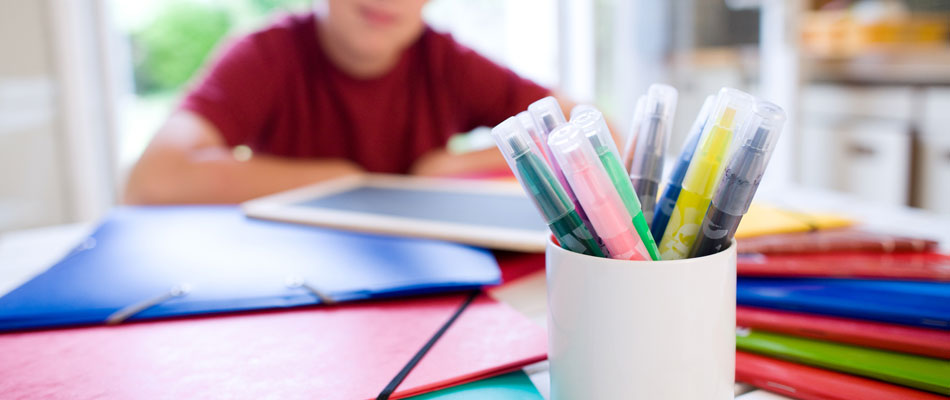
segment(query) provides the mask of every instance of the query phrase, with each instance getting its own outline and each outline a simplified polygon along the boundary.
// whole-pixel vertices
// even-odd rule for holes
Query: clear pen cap
[[[619,159],[620,155],[602,113],[594,107],[590,105],[578,105],[572,109],[570,123],[580,129],[588,139],[598,155],[603,153],[603,150],[610,151]]]
[[[722,211],[734,215],[743,215],[748,211],[757,188],[761,180],[786,120],[786,115],[783,109],[776,104],[757,98],[747,122],[743,127],[743,131],[738,140],[722,181],[713,200],[713,204]]]
[[[625,168],[629,172],[634,158],[634,154],[638,135],[643,117],[643,112],[646,101],[646,95],[640,95],[636,103],[635,108],[628,135],[627,135],[622,156],[621,158]]]
[[[663,84],[652,84],[649,88],[645,99],[643,108],[644,118],[655,116],[668,121],[672,119],[675,112],[678,96],[678,92],[674,87]]]
[[[717,96],[715,104],[705,124],[698,149],[702,152],[712,150],[718,154],[723,154],[717,151],[719,147],[730,145],[727,143],[707,143],[711,140],[716,140],[719,138],[712,138],[710,132],[714,129],[718,129],[731,131],[734,135],[739,132],[738,128],[744,124],[749,115],[755,102],[755,98],[751,95],[737,89],[729,88],[725,87],[720,90]],[[701,152],[700,157],[705,156]]]
[[[654,84],[649,87],[644,103],[633,161],[629,170],[631,178],[645,179],[658,182],[661,178],[663,162],[668,140],[672,129],[673,116],[677,105],[678,91],[671,86],[660,84]]]
[[[779,106],[771,102],[761,99],[757,99],[748,121],[745,125],[739,140],[738,145],[742,147],[748,147],[762,153],[766,154],[766,163],[777,142],[787,117],[783,109]]]
[[[574,124],[570,124],[556,130],[549,138],[548,144],[552,152],[566,175],[571,175],[578,171],[591,166],[600,166],[601,162],[590,143],[585,133],[578,127]]]
[[[518,113],[515,117],[522,125],[528,132],[532,137],[540,137],[539,128],[534,120],[531,116],[527,111],[523,111]]]
[[[536,147],[543,152],[545,148],[543,144],[543,138],[541,134],[540,129],[535,121],[527,111],[523,111],[514,116],[518,120],[528,133],[531,138],[535,143]]]
[[[532,152],[539,155],[541,154],[529,132],[516,117],[510,117],[491,130],[491,135],[511,168],[515,171],[515,164],[514,160],[527,153]]]
[[[552,96],[547,96],[529,105],[528,111],[534,119],[540,130],[541,136],[546,140],[551,131],[567,122],[560,106],[556,99]]]

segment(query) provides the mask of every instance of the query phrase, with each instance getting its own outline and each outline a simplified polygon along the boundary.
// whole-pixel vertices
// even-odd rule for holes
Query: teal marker
[[[540,155],[540,151],[533,142],[531,136],[516,118],[511,117],[492,129],[492,136],[519,182],[532,200],[562,247],[574,252],[601,257],[605,256],[589,230],[585,226],[575,209],[574,205],[567,195],[563,187]]]
[[[636,192],[620,159],[619,154],[613,141],[602,114],[594,107],[585,105],[579,105],[572,110],[570,123],[578,127],[585,135],[591,143],[628,212],[632,216],[634,228],[653,260],[658,262],[661,258],[656,243],[651,233],[643,212]]]

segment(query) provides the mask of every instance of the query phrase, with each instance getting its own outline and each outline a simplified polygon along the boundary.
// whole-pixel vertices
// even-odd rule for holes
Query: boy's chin
[[[388,57],[397,52],[403,51],[408,46],[401,42],[394,41],[392,37],[384,38],[370,38],[364,37],[357,43],[355,45],[357,52],[367,59],[377,59],[381,57]]]

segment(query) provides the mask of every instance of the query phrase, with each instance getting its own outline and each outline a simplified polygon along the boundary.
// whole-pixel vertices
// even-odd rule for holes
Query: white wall
[[[18,228],[66,222],[70,216],[65,195],[61,144],[63,139],[57,130],[59,124],[56,94],[57,90],[46,3],[42,1],[0,1],[0,231]]]
[[[103,2],[99,0],[75,0],[9,1],[0,1],[0,231],[45,225],[98,219],[114,202],[114,161],[110,148],[112,127],[108,104],[109,80],[103,77],[109,72],[104,66],[101,12]]]

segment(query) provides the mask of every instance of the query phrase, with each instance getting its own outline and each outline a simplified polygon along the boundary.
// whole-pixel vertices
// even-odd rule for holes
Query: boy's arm
[[[339,159],[299,160],[267,156],[255,156],[243,161],[236,159],[231,149],[226,145],[217,129],[203,117],[193,112],[183,110],[175,112],[158,132],[130,173],[125,187],[124,202],[131,204],[191,203],[236,203],[310,183],[360,172],[360,168],[350,161]]]
[[[462,175],[475,172],[487,172],[506,171],[508,167],[502,155],[496,148],[492,148],[459,154],[452,154],[444,149],[435,150],[424,155],[417,160],[410,171],[412,175],[433,176],[447,176]],[[569,116],[576,103],[559,93],[555,92],[551,94],[557,99],[565,116]],[[608,120],[608,125],[612,135],[619,148],[623,148],[622,137],[614,126]]]

